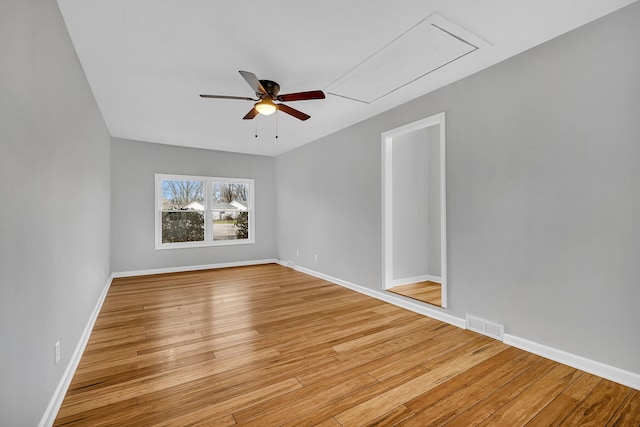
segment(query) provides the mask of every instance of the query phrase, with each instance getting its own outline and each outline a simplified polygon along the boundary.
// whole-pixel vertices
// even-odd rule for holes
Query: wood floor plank
[[[462,374],[454,377],[435,388],[407,402],[405,405],[416,414],[404,425],[420,427],[441,425],[454,418],[479,401],[487,397],[490,392],[504,385],[515,376],[530,368],[540,361],[540,357],[522,352],[514,348],[510,348],[469,369]]]
[[[207,405],[195,410],[185,411],[175,411],[175,413],[184,412],[167,420],[163,420],[162,425],[169,427],[173,426],[178,427],[182,427],[188,424],[209,422],[213,418],[217,418],[226,417],[235,410],[244,408],[278,396],[303,387],[296,379],[292,378],[260,388],[259,388],[227,400]]]
[[[339,344],[333,346],[333,348],[337,353],[341,354],[353,352],[354,350],[359,351],[363,348],[373,346],[381,341],[385,341],[391,338],[403,335],[417,329],[426,328],[434,323],[433,319],[424,318],[420,318],[405,322],[396,322],[396,325],[392,328],[385,328],[379,331],[373,333],[369,333],[361,337]]]
[[[313,426],[332,417],[338,421],[335,414],[339,414],[362,403],[367,402],[379,395],[395,388],[422,375],[428,371],[424,366],[419,365],[407,370],[396,376],[384,381],[378,383],[368,388],[360,390],[340,400],[336,401],[331,404],[318,409],[298,419],[282,424],[281,427],[306,426]]]
[[[492,342],[484,345],[463,356],[456,358],[454,363],[443,364],[418,377],[404,383],[396,388],[392,389],[337,415],[336,420],[344,425],[354,425],[369,422],[398,406],[433,388],[450,377],[456,375],[474,365],[506,349],[502,343]]]
[[[612,427],[616,426],[619,427],[624,426],[640,425],[640,393],[635,391],[630,393],[629,397],[621,406],[607,424],[608,427]]]
[[[128,420],[137,410],[137,398],[127,399],[113,404],[99,407],[89,410],[72,414],[66,416],[59,413],[55,423],[57,425],[63,425],[67,427],[74,426],[90,426],[95,427],[111,425],[124,425]]]
[[[314,424],[314,427],[343,427],[332,417],[322,422]]]
[[[414,416],[415,414],[404,405],[401,405],[388,412],[362,425],[365,426],[374,426],[378,427],[385,426],[398,426],[401,422]]]
[[[357,391],[371,386],[379,382],[367,374],[339,382],[331,381],[329,385],[318,383],[312,386],[308,386],[287,394],[241,411],[234,412],[234,419],[240,424],[260,427],[261,426],[277,425],[294,420],[345,397]]]
[[[555,398],[552,402],[545,406],[543,410],[539,411],[526,425],[531,427],[536,426],[543,427],[553,425],[559,425],[566,416],[585,399],[592,390],[602,379],[584,372],[580,377]]]
[[[465,427],[478,424],[490,416],[528,387],[541,376],[552,370],[555,365],[554,362],[545,359],[518,375],[502,386],[492,390],[482,399],[473,405],[466,408],[461,414],[444,424],[445,426]]]
[[[74,380],[70,387],[68,395],[72,396],[79,393],[86,393],[91,390],[95,390],[133,380],[147,377],[176,369],[199,364],[204,362],[214,360],[214,355],[210,352],[205,352],[167,362],[154,364],[141,369],[135,366],[127,370],[114,371],[110,369],[100,372],[92,372],[83,376],[74,377]]]
[[[387,291],[433,305],[441,306],[442,302],[441,303],[442,294],[441,285],[438,283],[430,281],[419,282],[405,285],[395,286],[387,290]]]
[[[613,417],[613,416],[633,391],[629,388],[609,381],[603,381],[602,386],[593,389],[586,398],[563,419],[562,423],[566,425],[576,425],[580,423],[584,425],[606,425]],[[636,420],[638,425],[640,425],[640,420]]]
[[[354,375],[358,375],[366,373],[369,374],[374,369],[389,364],[397,363],[401,354],[394,352],[388,353],[384,351],[375,356],[371,355],[367,357],[352,358],[345,360],[336,359],[339,362],[320,370],[313,371],[305,375],[301,375],[297,377],[305,386],[311,385],[329,378],[340,378],[347,379]],[[430,349],[434,343],[430,341],[425,341],[410,347],[415,351],[422,354],[425,349]]]
[[[465,342],[443,343],[432,339],[425,333],[423,336],[415,335],[407,337],[400,337],[392,341],[390,345],[386,342],[376,349],[367,349],[361,352],[354,353],[347,359],[338,358],[340,363],[298,377],[302,384],[308,385],[331,377],[344,378],[365,373],[369,373],[377,379],[383,381],[398,375],[403,372],[442,356],[458,350],[466,344]]]
[[[71,414],[95,408],[102,405],[107,405],[159,390],[165,390],[215,372],[229,370],[233,366],[243,365],[256,361],[277,357],[277,352],[272,349],[265,349],[239,359],[220,363],[214,359],[185,367],[178,368],[167,372],[156,373],[141,377],[129,379],[97,389],[93,389],[80,393],[68,395],[64,400],[69,402],[60,409],[63,414]]]
[[[484,426],[525,425],[535,414],[541,410],[559,394],[563,390],[577,379],[582,373],[574,368],[563,365],[558,365],[509,402],[503,406],[484,421],[477,425]]]
[[[114,279],[56,420],[56,426],[182,426],[186,425],[325,426],[403,425],[407,426],[500,424],[505,425],[579,425],[588,423],[638,426],[640,418],[640,391],[633,390],[505,345],[490,338],[448,325],[278,265],[263,265]],[[434,289],[413,289],[423,296],[433,293]]]
[[[238,396],[246,395],[257,389],[261,389],[275,383],[289,381],[298,372],[304,372],[311,367],[322,367],[329,359],[322,355],[312,355],[307,359],[300,359],[296,361],[279,361],[279,365],[271,365],[256,369],[246,369],[242,367],[233,370],[199,378],[169,389],[164,389],[138,397],[138,406],[140,413],[130,420],[138,425],[143,425],[171,418],[176,415],[175,407],[176,395],[181,397],[180,412],[185,413],[198,410],[213,403],[231,400]],[[257,376],[258,370],[262,375]]]

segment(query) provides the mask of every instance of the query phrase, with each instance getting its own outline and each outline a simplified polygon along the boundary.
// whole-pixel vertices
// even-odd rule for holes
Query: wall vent
[[[467,329],[471,330],[498,340],[503,341],[504,329],[503,325],[492,322],[467,314],[466,317],[466,325]]]

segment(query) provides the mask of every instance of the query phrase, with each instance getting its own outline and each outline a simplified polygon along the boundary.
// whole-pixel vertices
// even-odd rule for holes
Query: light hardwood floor
[[[278,265],[255,266],[120,279],[113,282],[86,349],[54,425],[121,426],[252,425],[256,426],[305,425],[338,426],[384,425],[428,426],[433,425],[461,426],[480,425],[518,426],[583,425],[639,426],[640,420],[640,392],[502,344],[497,341],[411,312]]]
[[[441,292],[441,285],[438,283],[430,281],[425,281],[416,283],[398,286],[388,289],[388,292],[390,292],[417,300],[423,302],[440,307],[442,303]]]

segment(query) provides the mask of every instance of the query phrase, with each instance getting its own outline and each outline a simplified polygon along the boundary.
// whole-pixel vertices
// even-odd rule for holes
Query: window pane
[[[250,207],[248,206],[249,194],[249,184],[229,182],[213,182],[213,194],[214,204],[230,204],[239,210],[246,210]]]
[[[214,182],[212,187],[213,195],[213,205],[212,209],[213,227],[213,240],[235,240],[248,239],[248,230],[249,188],[249,184],[232,182]]]
[[[204,213],[201,211],[162,211],[162,243],[190,242],[195,241],[204,241]]]
[[[196,210],[203,211],[205,206],[204,197],[204,181],[178,180],[162,180],[162,210]]]
[[[214,212],[213,229],[213,240],[241,240],[249,238],[249,213],[245,211],[230,213],[226,212],[216,218],[216,212]]]
[[[204,182],[192,180],[162,180],[162,243],[170,243],[200,241],[204,241]]]

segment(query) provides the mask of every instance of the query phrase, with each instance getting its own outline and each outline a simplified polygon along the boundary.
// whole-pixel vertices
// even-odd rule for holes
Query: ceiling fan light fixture
[[[263,115],[270,115],[274,113],[277,109],[277,106],[269,99],[262,99],[261,101],[255,104],[255,108],[258,112],[259,113]]]

